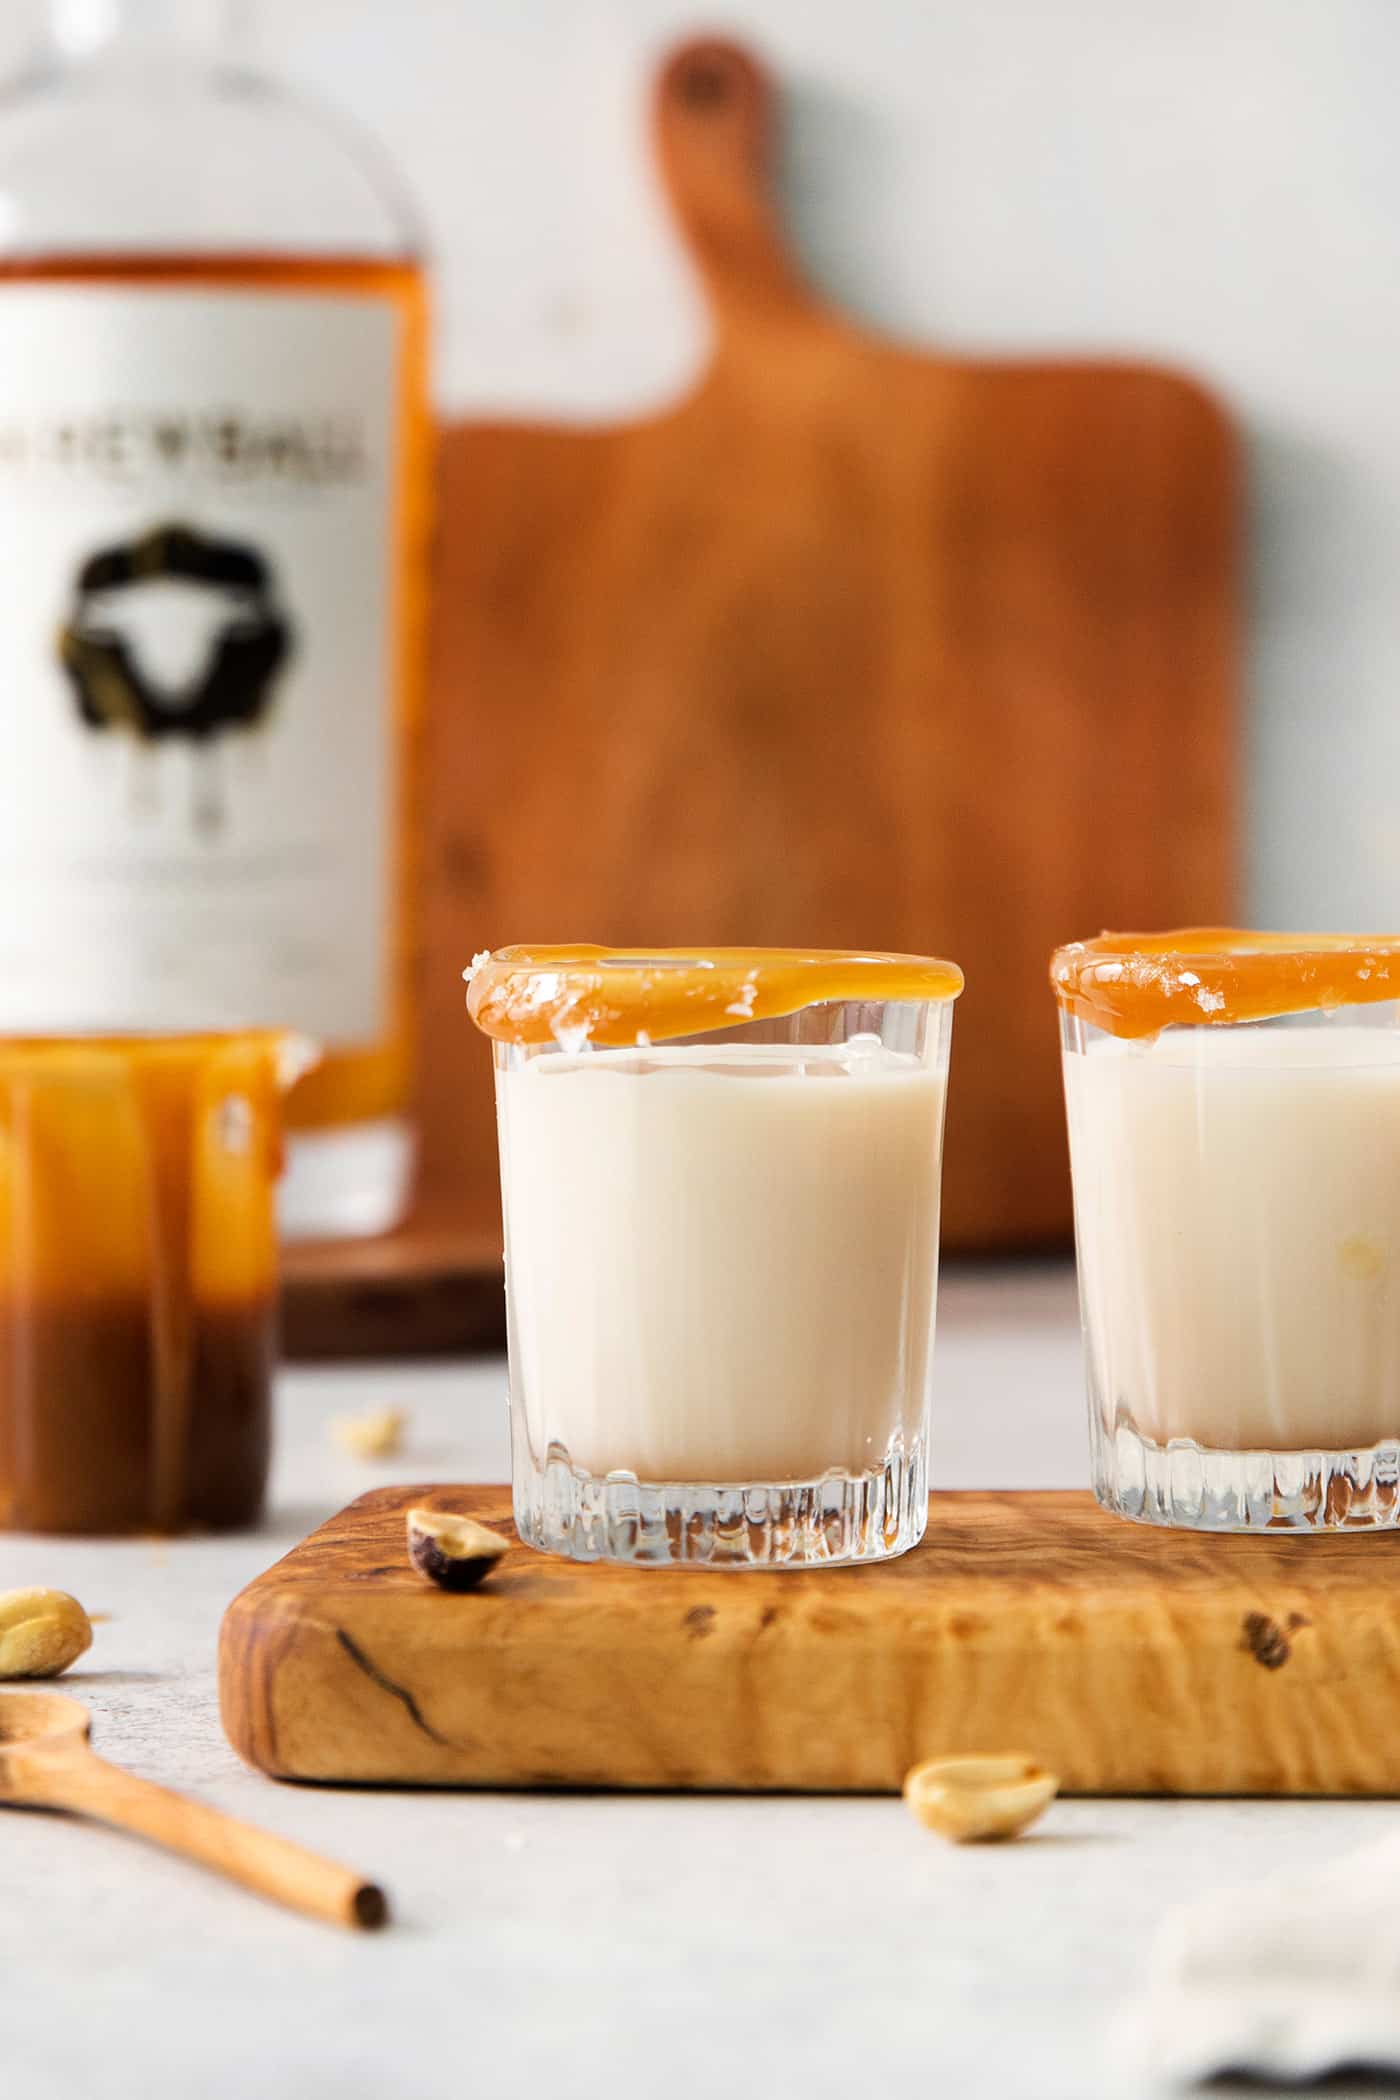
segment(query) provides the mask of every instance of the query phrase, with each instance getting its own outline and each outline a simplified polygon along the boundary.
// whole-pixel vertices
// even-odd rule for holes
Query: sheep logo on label
[[[136,741],[144,770],[137,799],[148,806],[154,779],[149,763],[164,746],[183,745],[192,753],[192,819],[198,831],[215,834],[225,822],[216,747],[230,732],[255,733],[271,715],[277,681],[292,652],[293,628],[278,602],[271,565],[259,551],[238,542],[208,537],[182,523],[166,523],[131,541],[100,550],[84,561],[77,575],[71,609],[58,637],[58,653],[83,724],[93,732],[124,731]]]

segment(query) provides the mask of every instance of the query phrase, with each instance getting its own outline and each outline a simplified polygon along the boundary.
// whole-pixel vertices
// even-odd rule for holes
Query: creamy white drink
[[[922,1439],[933,1333],[944,1073],[871,1039],[813,1047],[754,1042],[538,1056],[497,1072],[511,1323],[512,1407],[522,1410],[537,1463],[557,1443],[575,1467],[595,1476],[623,1470],[649,1482],[785,1482],[882,1467],[892,1447]]]
[[[936,958],[869,952],[724,947],[636,952],[576,944],[502,949],[473,958],[467,1009],[493,1043],[506,1237],[514,1517],[523,1543],[581,1560],[802,1568],[884,1560],[916,1546],[928,1524],[928,1393],[936,1276],[943,1106],[959,968]]]
[[[1093,1031],[1065,1061],[1081,1284],[1092,1391],[1109,1431],[1126,1422],[1154,1445],[1181,1437],[1225,1451],[1356,1450],[1400,1434],[1400,1037],[1386,1027],[1304,1025],[1167,1029],[1154,1038],[1125,1041]]]

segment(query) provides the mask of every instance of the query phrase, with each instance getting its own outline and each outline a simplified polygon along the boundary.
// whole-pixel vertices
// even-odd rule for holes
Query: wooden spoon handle
[[[35,1764],[26,1793],[31,1800],[74,1811],[139,1834],[294,1909],[351,1928],[374,1928],[386,1922],[389,1909],[382,1890],[355,1873],[290,1841],[255,1828],[203,1804],[128,1773],[85,1750],[79,1755]]]

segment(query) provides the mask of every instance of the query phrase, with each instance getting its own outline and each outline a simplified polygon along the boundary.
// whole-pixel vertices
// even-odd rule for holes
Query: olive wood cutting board
[[[1068,1239],[1070,1206],[1054,1012],[1045,977],[1054,946],[1103,927],[1217,923],[1235,900],[1239,472],[1235,437],[1221,406],[1197,379],[1164,366],[1106,357],[991,358],[881,340],[803,281],[770,190],[779,88],[750,53],[727,43],[696,43],[674,53],[654,84],[653,133],[660,176],[710,314],[709,363],[687,397],[647,420],[601,429],[462,423],[444,432],[426,838],[425,1179],[472,1207],[495,1202],[496,1166],[489,1058],[462,1018],[460,972],[474,951],[515,941],[872,947],[952,956],[968,974],[955,1025],[944,1195],[945,1244],[976,1249]]]
[[[937,1493],[925,1543],[881,1567],[764,1573],[578,1565],[514,1545],[479,1590],[453,1597],[421,1579],[406,1560],[405,1510],[419,1502],[478,1517],[514,1538],[505,1487],[381,1489],[361,1497],[248,1587],[227,1610],[220,1644],[223,1725],[240,1756],[278,1778],[369,1783],[825,1791],[896,1791],[912,1763],[939,1754],[1023,1750],[1057,1773],[1071,1793],[1400,1795],[1400,1535],[1215,1537],[1133,1527],[1078,1493]]]
[[[1048,957],[1054,945],[1105,927],[1228,922],[1235,900],[1239,474],[1236,440],[1222,408],[1196,379],[1160,365],[1106,357],[987,358],[885,341],[822,299],[801,277],[770,191],[778,86],[742,47],[709,41],[683,45],[658,72],[651,111],[658,170],[709,311],[711,352],[696,386],[665,412],[605,428],[458,421],[442,432],[422,849],[424,884],[421,1207],[411,1230],[358,1257],[324,1249],[290,1256],[289,1339],[298,1353],[415,1343],[414,1277],[429,1278],[418,1309],[429,1345],[450,1326],[450,1304],[432,1280],[459,1265],[464,1332],[490,1307],[500,1323],[497,1169],[489,1055],[464,1018],[460,972],[475,951],[514,941],[870,947],[951,955],[968,973],[955,1027],[944,1193],[944,1245],[971,1250],[1068,1241],[1070,1202]],[[390,1303],[375,1319],[376,1274]]]

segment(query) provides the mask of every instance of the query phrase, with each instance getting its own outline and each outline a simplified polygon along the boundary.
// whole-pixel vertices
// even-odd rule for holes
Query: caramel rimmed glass
[[[1400,1522],[1400,944],[1387,937],[1310,936],[1193,929],[1174,934],[1109,936],[1060,951],[1051,967],[1061,1018],[1095,1492],[1105,1507],[1140,1521],[1216,1531],[1382,1529]]]
[[[942,1125],[957,969],[928,959],[753,950],[647,954],[576,949],[504,951],[474,971],[469,1005],[493,1040],[505,1219],[515,1517],[522,1539],[574,1558],[729,1567],[827,1565],[883,1559],[915,1545],[927,1525],[929,1380],[934,1326]]]

